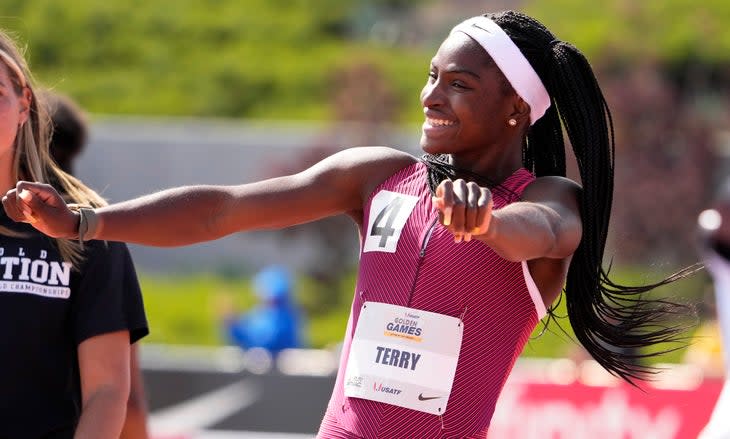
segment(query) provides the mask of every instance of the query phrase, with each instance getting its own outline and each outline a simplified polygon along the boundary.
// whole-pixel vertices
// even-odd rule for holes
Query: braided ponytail
[[[700,269],[700,265],[688,267],[657,283],[640,286],[626,286],[613,283],[602,266],[611,212],[614,182],[614,156],[615,150],[613,124],[610,111],[589,63],[579,50],[568,43],[558,41],[544,25],[523,14],[508,11],[489,15],[510,37],[520,49],[542,80],[551,97],[552,104],[544,116],[531,127],[523,151],[524,166],[539,176],[553,175],[566,176],[564,127],[577,161],[582,187],[580,206],[583,233],[581,241],[571,261],[564,290],[569,320],[579,342],[608,371],[632,383],[634,379],[642,379],[655,370],[636,361],[662,353],[638,353],[633,350],[661,343],[681,342],[687,328],[675,318],[694,314],[690,307],[665,300],[644,299],[641,294],[685,277]]]

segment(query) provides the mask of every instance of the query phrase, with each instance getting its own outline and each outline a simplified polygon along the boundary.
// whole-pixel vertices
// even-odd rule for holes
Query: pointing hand
[[[461,178],[454,181],[448,180],[443,180],[436,190],[436,195],[431,199],[435,208],[440,211],[440,222],[453,233],[455,242],[470,241],[473,236],[481,235],[487,232],[491,221],[493,204],[492,195],[490,190],[473,182],[467,182]]]

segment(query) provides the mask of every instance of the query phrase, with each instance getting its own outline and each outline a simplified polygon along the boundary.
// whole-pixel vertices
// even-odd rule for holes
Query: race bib
[[[352,343],[345,373],[345,396],[382,402],[437,415],[445,413],[453,382],[460,351],[463,333],[463,322],[457,318],[411,308],[375,302],[365,302],[362,307]]]

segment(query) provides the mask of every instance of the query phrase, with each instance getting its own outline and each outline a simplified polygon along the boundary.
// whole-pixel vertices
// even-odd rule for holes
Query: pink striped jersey
[[[545,315],[545,308],[525,262],[510,262],[497,255],[490,247],[479,241],[455,243],[452,234],[437,221],[438,215],[432,205],[426,166],[420,161],[395,173],[375,189],[366,203],[361,234],[362,245],[356,290],[345,336],[336,383],[317,438],[485,438],[498,396],[515,362],[540,318]],[[388,303],[462,318],[464,325],[462,345],[447,410],[440,416],[388,404],[344,395],[343,378],[353,337],[363,301]],[[388,233],[387,210],[371,211],[374,197],[383,190],[418,198],[417,202],[403,225],[399,235]],[[499,186],[506,190],[493,190],[494,208],[499,208],[518,200],[525,187],[535,178],[527,169],[519,169]],[[394,252],[366,251],[366,238],[372,239],[398,239]],[[367,230],[371,214],[380,216],[371,229]]]

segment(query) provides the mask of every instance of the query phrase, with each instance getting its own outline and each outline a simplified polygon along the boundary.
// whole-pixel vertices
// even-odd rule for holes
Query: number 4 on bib
[[[394,253],[403,228],[418,200],[417,197],[384,190],[379,192],[373,197],[370,208],[365,240],[363,248],[363,252],[377,251]]]

